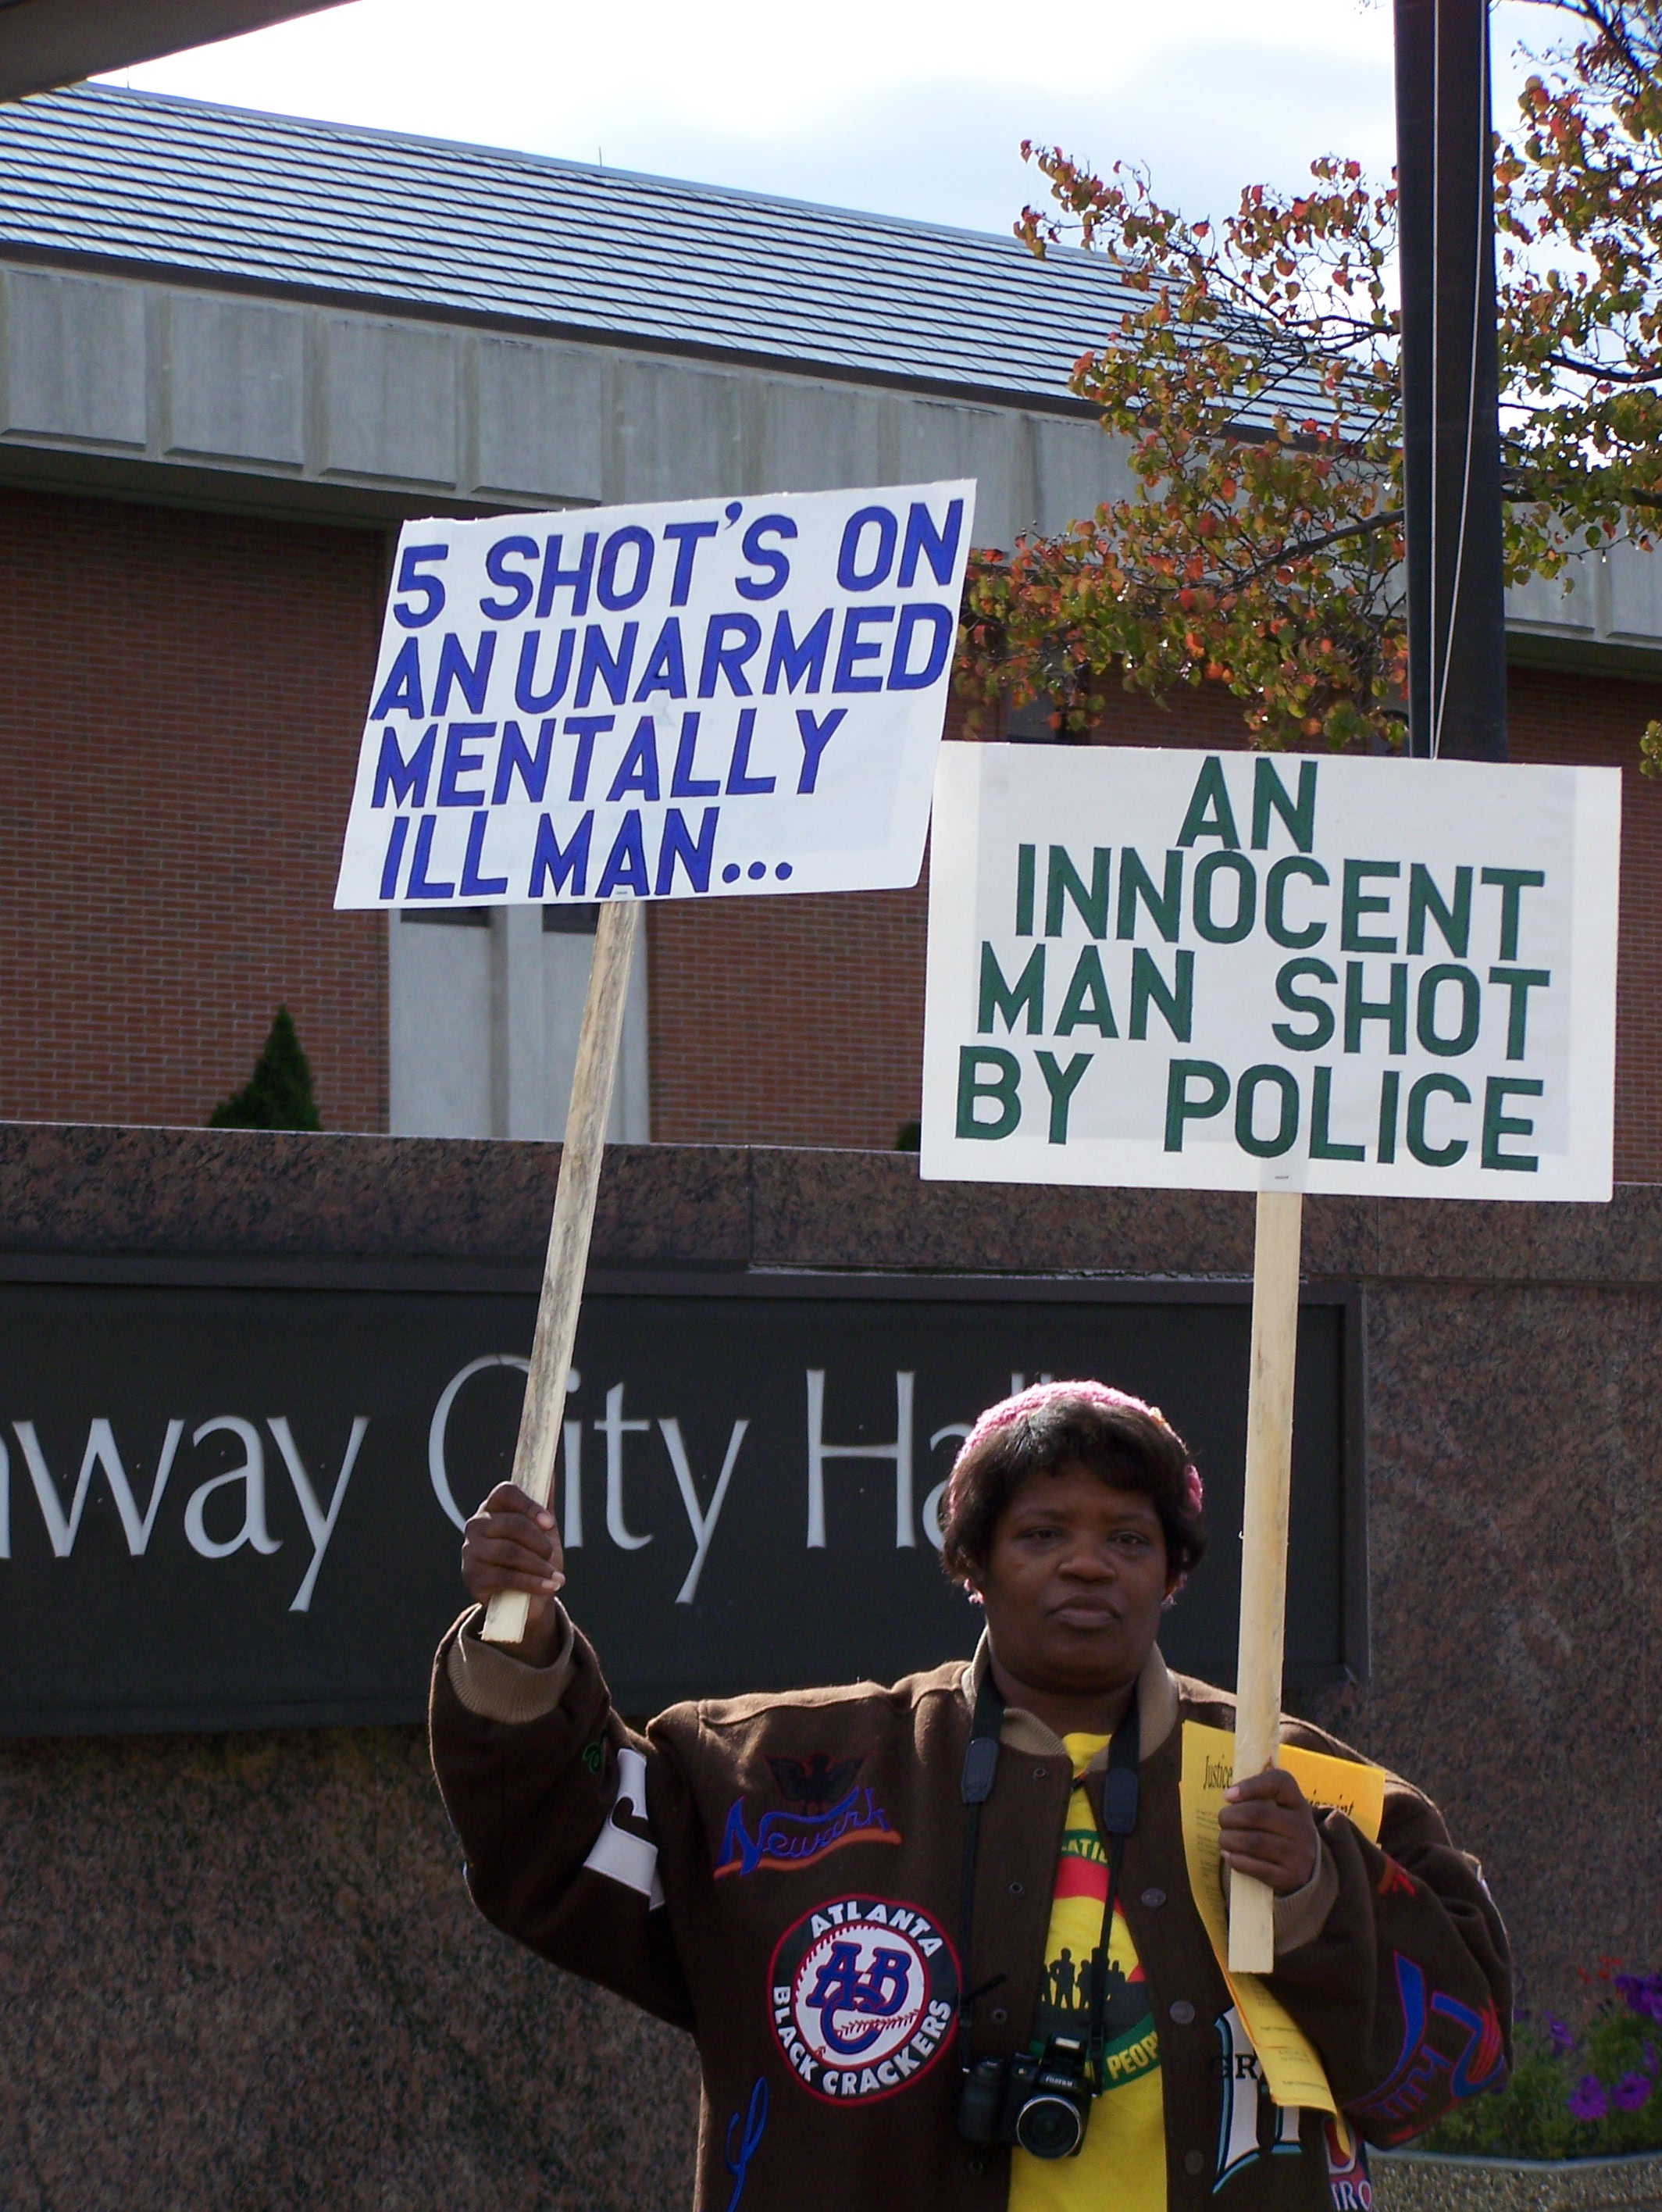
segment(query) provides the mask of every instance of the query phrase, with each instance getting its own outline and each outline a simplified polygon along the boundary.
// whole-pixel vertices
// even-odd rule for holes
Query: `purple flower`
[[[1653,2083],[1644,2073],[1629,2071],[1622,2075],[1612,2091],[1613,2100],[1618,2109],[1626,2112],[1635,2112],[1647,2101],[1652,2093]]]
[[[1642,2047],[1641,2064],[1646,2072],[1654,2078],[1658,2067],[1658,2054],[1654,2045],[1647,2039]]]
[[[1544,2017],[1552,2055],[1557,2057],[1566,2057],[1574,2046],[1576,2039],[1573,2032],[1562,2021],[1553,2015],[1548,2014]]]
[[[1571,2115],[1579,2120],[1592,2121],[1604,2118],[1608,2112],[1609,2106],[1606,2090],[1596,2075],[1590,2074],[1583,2076],[1577,2087],[1568,2094],[1568,2105]]]
[[[1631,2011],[1639,2016],[1650,2018],[1662,2026],[1662,1972],[1644,1976],[1621,1974],[1615,1977],[1614,1985]]]

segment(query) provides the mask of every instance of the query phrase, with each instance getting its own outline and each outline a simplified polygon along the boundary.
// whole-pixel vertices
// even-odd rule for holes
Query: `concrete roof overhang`
[[[0,0],[0,99],[12,99],[342,4],[343,0]]]

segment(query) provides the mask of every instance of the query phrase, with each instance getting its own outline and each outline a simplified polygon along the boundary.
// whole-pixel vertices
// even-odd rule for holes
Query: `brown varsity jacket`
[[[570,1629],[554,1663],[534,1670],[478,1640],[473,1612],[445,1638],[435,1663],[430,1715],[434,1761],[479,1907],[495,1924],[550,1960],[622,1994],[696,2037],[703,2073],[697,2212],[1004,2212],[1010,2154],[960,2140],[955,2017],[962,1974],[974,1990],[974,2055],[1014,2053],[1029,2041],[1071,1775],[1064,1747],[1032,1714],[1008,1709],[978,1854],[972,1960],[957,1955],[964,1826],[960,1779],[984,1655],[900,1681],[673,1706],[636,1735],[615,1713],[592,1650]],[[1322,1859],[1307,1889],[1277,1902],[1276,1991],[1317,2048],[1356,2137],[1388,2144],[1426,2128],[1453,2100],[1500,2086],[1510,2058],[1509,1964],[1504,1931],[1476,1863],[1453,1848],[1435,1806],[1392,1777],[1377,1848],[1335,1811],[1319,1814]],[[1279,2116],[1269,2104],[1189,1890],[1178,1814],[1181,1721],[1234,1725],[1227,1694],[1168,1672],[1155,1651],[1139,1684],[1142,1806],[1125,1856],[1121,1894],[1160,2035],[1171,2212],[1368,2212],[1367,2160],[1315,2112]],[[1283,1740],[1354,1759],[1321,1730],[1287,1719]],[[1100,1812],[1101,1771],[1087,1784]]]

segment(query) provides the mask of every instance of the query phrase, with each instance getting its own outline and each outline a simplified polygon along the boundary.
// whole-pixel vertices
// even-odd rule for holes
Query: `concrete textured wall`
[[[270,502],[301,511],[425,514],[437,502],[465,509],[639,501],[976,477],[978,542],[1010,547],[1022,530],[1054,531],[1133,488],[1124,452],[1087,416],[1034,407],[865,385],[801,369],[724,363],[582,339],[480,329],[395,306],[383,313],[102,271],[0,263],[0,468],[21,481],[100,483],[146,496]],[[1653,659],[1662,633],[1662,576],[1655,555],[1626,541],[1575,555],[1561,580],[1538,580],[1507,592],[1508,627],[1544,648]]]
[[[566,1126],[594,937],[593,913],[571,917],[523,905],[489,908],[416,908],[387,915],[389,1131],[395,1135],[560,1139]],[[645,934],[636,937],[607,1133],[611,1141],[647,1141],[651,1134]],[[549,930],[545,920],[587,919],[586,929]]]
[[[0,2202],[25,2212],[270,2212],[446,2204],[479,2212],[668,2212],[688,2198],[696,2082],[686,2040],[507,1948],[471,1914],[415,1730],[18,1742],[0,1750]],[[1582,1963],[1610,1954],[1644,1969],[1662,1964],[1662,1189],[1623,1186],[1610,1207],[1311,1200],[1307,1211],[1306,1273],[1363,1286],[1373,1661],[1368,1680],[1325,1700],[1317,1717],[1427,1787],[1489,1872],[1534,2002],[1563,2002]],[[12,1252],[439,1254],[476,1259],[534,1258],[544,1233],[558,1154],[532,1145],[0,1126],[0,1219]],[[613,1152],[601,1189],[596,1256],[616,1263],[1240,1278],[1251,1269],[1251,1201],[1219,1194],[1000,1189],[919,1183],[910,1159],[873,1153],[653,1146]]]
[[[1130,487],[1123,454],[1088,416],[857,385],[834,376],[705,362],[590,342],[494,332],[433,320],[199,289],[120,276],[0,265],[0,467],[40,480],[60,477],[70,455],[84,481],[142,467],[156,497],[258,498],[299,508],[430,513],[435,501],[474,511],[977,477],[977,542],[1010,545],[1023,528],[1054,530]]]

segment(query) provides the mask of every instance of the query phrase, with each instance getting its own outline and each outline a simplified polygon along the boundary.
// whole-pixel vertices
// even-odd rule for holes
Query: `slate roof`
[[[1070,248],[1037,262],[1017,240],[487,148],[252,112],[111,87],[83,86],[0,106],[0,246],[59,262],[94,260],[204,282],[219,281],[678,350],[816,368],[858,379],[1065,406],[1071,364],[1108,332],[1126,293],[1111,264]]]

